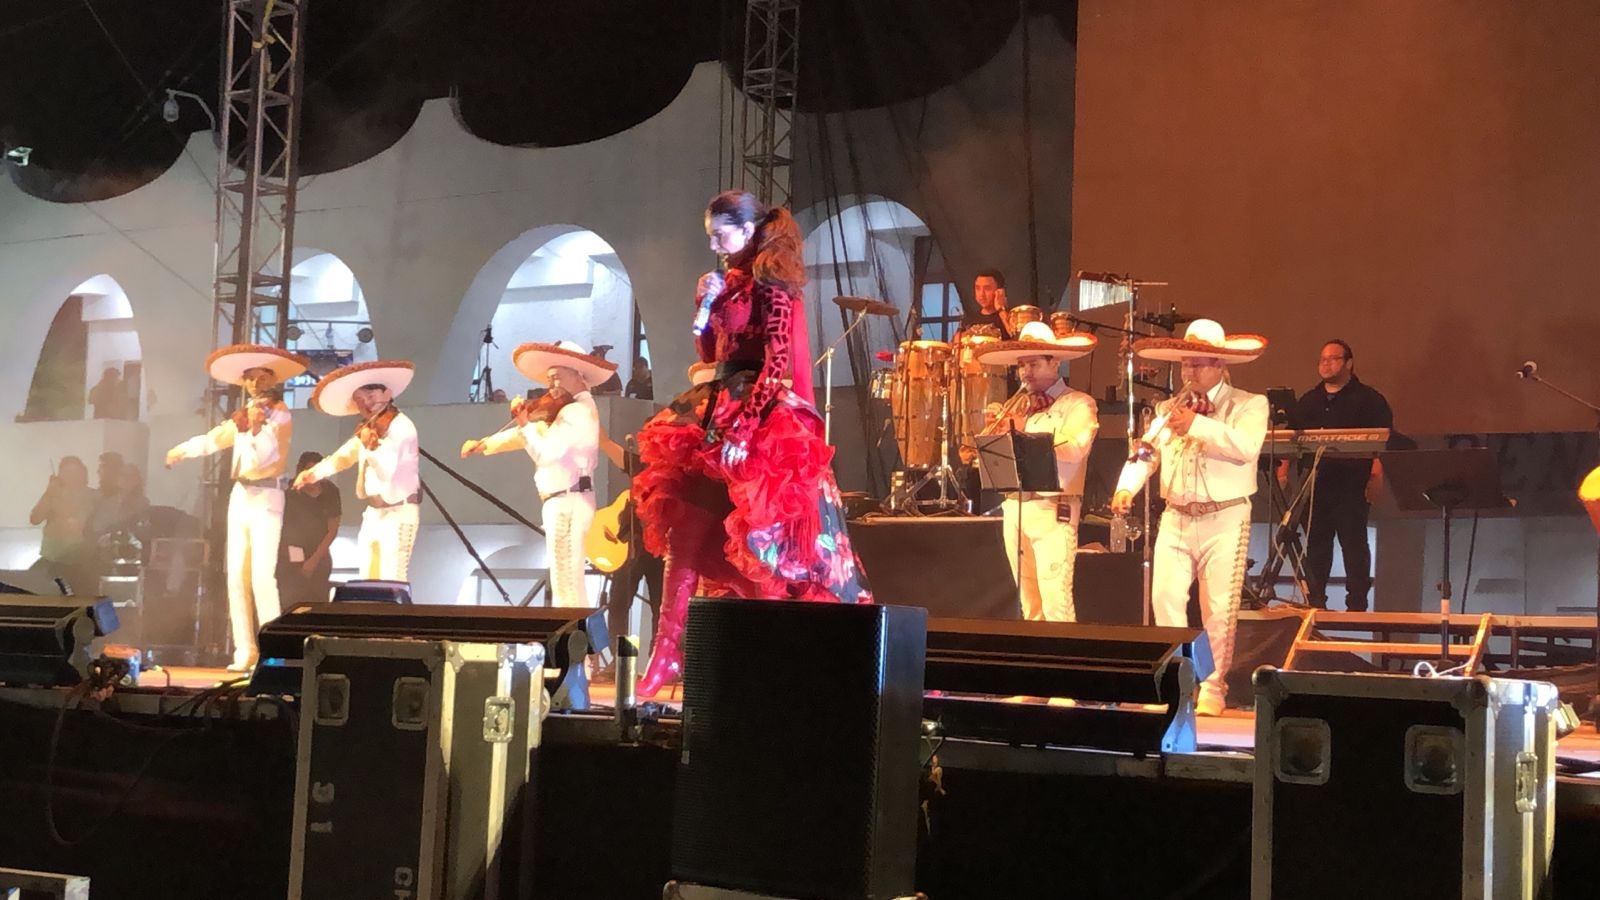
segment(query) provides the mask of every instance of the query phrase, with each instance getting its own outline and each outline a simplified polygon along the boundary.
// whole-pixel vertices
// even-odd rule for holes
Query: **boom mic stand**
[[[486,402],[493,396],[492,370],[490,366],[490,350],[499,346],[493,340],[492,321],[483,331],[478,360],[469,390],[469,402]]]
[[[1537,363],[1531,360],[1524,363],[1516,374],[1519,379],[1531,380],[1584,407],[1596,414],[1596,435],[1600,437],[1600,406],[1582,398],[1571,392],[1539,376]],[[1596,561],[1597,587],[1597,608],[1596,631],[1594,642],[1597,666],[1597,680],[1595,693],[1591,701],[1588,717],[1600,723],[1600,547],[1597,547]],[[1594,471],[1600,471],[1599,467]]]

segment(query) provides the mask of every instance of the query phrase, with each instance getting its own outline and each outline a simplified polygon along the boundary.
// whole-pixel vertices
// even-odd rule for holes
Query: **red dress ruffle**
[[[645,465],[632,484],[646,545],[652,553],[665,554],[670,525],[684,516],[680,504],[696,503],[694,482],[702,477],[725,487],[733,509],[725,520],[726,539],[721,547],[706,547],[704,552],[719,553],[749,582],[760,598],[858,602],[869,599],[845,529],[838,491],[830,468],[834,450],[822,439],[822,424],[815,408],[784,389],[750,438],[748,459],[731,472],[722,462],[722,442],[705,442],[704,407],[714,391],[704,387],[691,391],[649,422],[639,433],[640,454]],[[722,435],[734,426],[744,404],[727,391],[718,390],[713,426]],[[729,592],[729,585],[712,586],[710,592]]]

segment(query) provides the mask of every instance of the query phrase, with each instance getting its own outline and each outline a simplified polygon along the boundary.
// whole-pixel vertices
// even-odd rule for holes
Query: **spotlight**
[[[358,330],[356,336],[358,341],[362,344],[372,343],[374,337],[374,333],[372,328],[365,326]]]
[[[303,329],[297,324],[290,323],[285,330],[286,337],[292,341],[298,341],[304,334]]]

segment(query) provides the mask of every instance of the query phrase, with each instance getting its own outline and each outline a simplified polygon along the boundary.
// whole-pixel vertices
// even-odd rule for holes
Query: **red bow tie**
[[[1209,397],[1201,394],[1191,405],[1191,409],[1198,415],[1205,416],[1209,416],[1213,414],[1215,408]]]
[[[1037,391],[1030,391],[1028,397],[1030,402],[1029,411],[1029,415],[1045,411],[1051,406],[1053,400],[1047,392]]]

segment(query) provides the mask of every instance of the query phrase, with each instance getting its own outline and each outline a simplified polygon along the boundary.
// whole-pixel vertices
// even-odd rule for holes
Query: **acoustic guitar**
[[[630,549],[629,542],[620,537],[622,526],[621,520],[624,509],[630,501],[630,491],[624,490],[612,503],[596,512],[585,539],[585,553],[596,570],[606,574],[613,574],[628,560]]]

